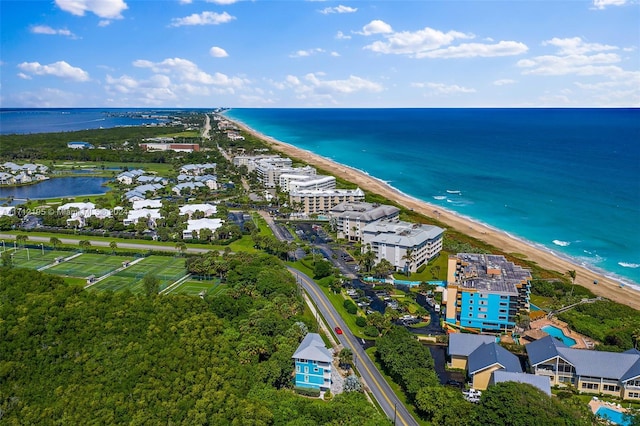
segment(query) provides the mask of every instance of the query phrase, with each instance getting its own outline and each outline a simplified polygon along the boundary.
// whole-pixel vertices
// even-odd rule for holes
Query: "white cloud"
[[[135,78],[125,75],[115,78],[107,74],[105,81],[105,91],[111,96],[116,96],[120,103],[124,103],[150,105],[161,105],[168,101],[175,102],[178,98],[177,93],[184,93],[182,92],[177,92],[177,87],[171,83],[170,77],[163,75],[154,75],[147,79],[136,80]]]
[[[337,52],[335,51],[333,51],[329,54],[333,57],[340,57],[341,55]]]
[[[313,49],[303,50],[299,50],[289,55],[289,57],[293,58],[306,57],[319,53],[325,53],[324,49],[320,48],[311,48]]]
[[[340,13],[338,14],[347,13],[354,13],[359,9],[341,5],[334,7],[328,7],[319,11],[319,12],[323,14],[327,14]]]
[[[552,75],[565,75],[569,74],[584,75],[607,75],[612,78],[625,72],[616,64],[622,60],[617,53],[602,53],[604,52],[619,49],[615,46],[606,45],[595,43],[587,43],[578,37],[562,39],[556,38],[543,42],[543,46],[556,46],[558,55],[543,55],[518,61],[516,65],[524,69],[523,74]]]
[[[341,40],[346,40],[351,39],[351,36],[349,35],[345,35],[342,31],[338,31],[335,37],[336,39]]]
[[[27,74],[34,75],[50,75],[82,82],[89,80],[89,74],[80,68],[71,66],[71,65],[64,61],[60,61],[47,65],[42,65],[37,62],[24,62],[18,65],[18,68]]]
[[[431,82],[427,83],[412,83],[411,86],[418,88],[425,88],[430,89],[430,93],[439,95],[444,94],[449,95],[453,94],[466,93],[474,93],[477,91],[472,88],[468,88],[457,85],[447,85],[443,83],[436,83]]]
[[[14,105],[22,107],[52,108],[71,107],[77,107],[86,106],[88,100],[85,93],[80,93],[66,92],[55,88],[45,88],[35,91],[14,93],[0,98],[0,102],[4,105]]]
[[[210,3],[214,3],[220,5],[230,5],[235,3],[240,0],[206,0],[206,2]]]
[[[185,5],[190,4],[191,4],[193,0],[179,0],[179,4]]]
[[[605,45],[597,43],[586,43],[579,37],[575,37],[571,38],[566,38],[562,39],[558,38],[554,38],[543,42],[543,46],[550,45],[558,47],[558,54],[565,55],[575,55],[612,50],[617,50],[618,47],[609,45]]]
[[[402,54],[416,57],[430,51],[452,43],[455,39],[466,39],[473,38],[473,35],[469,35],[455,31],[450,31],[446,33],[427,27],[423,29],[413,32],[408,31],[396,32],[384,36],[385,41],[377,41],[364,47],[377,53],[392,54]]]
[[[509,79],[500,79],[493,82],[493,85],[498,86],[508,85],[515,84],[516,82],[515,80]]]
[[[27,80],[31,80],[32,78],[33,77],[24,73],[21,72],[16,75],[19,77],[19,78]]]
[[[122,0],[55,0],[56,5],[65,11],[77,16],[84,16],[85,12],[90,12],[101,18],[110,19],[118,19],[122,18],[121,13],[128,8],[127,4]]]
[[[626,4],[629,2],[626,0],[593,0],[593,5],[596,9],[600,9],[600,10],[604,9],[609,6],[621,6]]]
[[[415,54],[416,59],[425,57],[432,58],[460,58],[483,57],[487,57],[510,56],[525,53],[529,48],[523,43],[512,41],[500,41],[499,43],[493,44],[471,43],[465,43],[455,46],[450,46],[446,48],[427,51],[425,52],[419,52]]]
[[[379,92],[384,89],[380,84],[367,80],[357,76],[350,75],[348,79],[340,80],[321,80],[325,73],[309,73],[304,76],[303,81],[294,76],[287,76],[287,83],[295,88],[298,92],[308,92],[322,95],[341,94],[350,94],[356,92]]]
[[[181,82],[237,88],[243,87],[249,81],[238,77],[229,77],[226,75],[218,72],[210,74],[203,71],[194,63],[188,60],[180,58],[168,58],[161,62],[155,63],[145,60],[137,60],[133,62],[134,66],[140,68],[150,68],[154,73],[174,75]]]
[[[393,32],[392,27],[388,24],[381,20],[374,20],[364,26],[361,32],[357,34],[367,35],[365,36],[376,34],[385,34]]]
[[[49,26],[45,25],[35,25],[30,27],[30,31],[35,34],[58,35],[66,36],[70,37],[75,38],[75,36],[70,30],[66,29],[55,29]]]
[[[170,26],[175,27],[183,26],[200,25],[217,25],[229,22],[237,18],[230,15],[226,12],[220,14],[215,12],[206,11],[199,14],[193,14],[183,18],[173,18]]]
[[[222,48],[216,46],[212,46],[209,52],[212,57],[220,58],[227,57],[229,56],[227,52]]]
[[[98,24],[99,27],[106,27],[110,25],[111,23],[111,21],[109,20],[100,20]]]

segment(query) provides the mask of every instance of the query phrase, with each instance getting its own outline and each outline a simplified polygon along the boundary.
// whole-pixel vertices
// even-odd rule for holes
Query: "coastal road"
[[[129,243],[117,241],[118,248],[123,248],[147,250],[152,250],[173,252],[177,252],[175,245],[156,245],[140,243]],[[38,243],[50,243],[50,237],[34,236],[28,234],[28,239],[27,244],[35,242]],[[89,240],[92,246],[97,247],[110,247],[110,241],[96,240],[91,240],[89,236],[88,238],[82,238],[82,240]],[[70,238],[66,238],[56,237],[59,238],[62,244],[79,245],[80,239]],[[5,240],[7,246],[8,244],[16,238],[16,235],[8,234],[0,234],[0,239]],[[210,251],[209,249],[193,248],[187,248],[186,253],[204,253]]]
[[[319,290],[311,278],[294,268],[288,267],[289,271],[295,276],[297,282],[307,293],[317,306],[318,310],[331,328],[338,326],[343,330],[343,334],[336,336],[342,345],[352,349],[355,368],[359,371],[366,385],[385,413],[396,425],[410,426],[417,426],[418,424],[384,379],[362,347],[359,340],[352,334],[347,326],[323,292]]]

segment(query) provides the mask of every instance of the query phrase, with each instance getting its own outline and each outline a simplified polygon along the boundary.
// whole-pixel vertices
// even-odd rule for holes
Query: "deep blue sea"
[[[388,183],[402,192],[503,231],[629,284],[640,284],[640,110],[636,109],[232,109],[224,114],[263,134],[361,170]]]
[[[167,120],[157,117],[167,115],[167,110],[131,109],[80,109],[76,108],[62,109],[0,109],[0,134],[50,133],[103,128],[109,128],[121,126],[137,126],[160,123]]]

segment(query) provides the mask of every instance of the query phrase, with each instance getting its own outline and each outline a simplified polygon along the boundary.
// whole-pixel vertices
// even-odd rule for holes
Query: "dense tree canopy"
[[[308,400],[290,391],[293,368],[291,357],[303,335],[300,321],[305,321],[294,281],[270,256],[237,255],[242,259],[229,256],[229,290],[221,296],[204,298],[181,296],[146,297],[129,293],[93,292],[65,284],[61,278],[25,269],[0,269],[0,405],[0,418],[7,424],[246,424],[383,424],[383,419],[360,393],[338,396],[329,402]]]

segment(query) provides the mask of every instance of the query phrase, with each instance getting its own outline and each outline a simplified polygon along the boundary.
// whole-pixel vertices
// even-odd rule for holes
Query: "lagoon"
[[[10,197],[14,199],[13,205],[20,204],[28,199],[42,199],[64,197],[72,197],[84,195],[98,195],[106,193],[108,189],[104,184],[112,179],[109,178],[99,177],[64,177],[60,178],[53,178],[36,184],[14,187],[4,187],[0,188],[0,199],[6,199]]]

